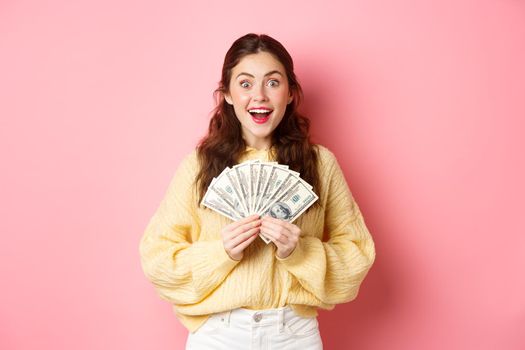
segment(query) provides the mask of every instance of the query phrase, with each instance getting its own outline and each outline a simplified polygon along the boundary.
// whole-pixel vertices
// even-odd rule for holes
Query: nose
[[[254,100],[255,101],[266,101],[267,99],[266,90],[265,92],[265,87],[263,84],[259,84],[254,88],[252,97]]]

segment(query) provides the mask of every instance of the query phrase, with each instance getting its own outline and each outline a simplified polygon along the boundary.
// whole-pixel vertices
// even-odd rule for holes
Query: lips
[[[252,117],[252,119],[255,123],[259,124],[263,124],[269,120],[273,110],[270,109],[265,107],[258,107],[256,108],[252,108],[248,110],[248,111]]]
[[[252,115],[252,119],[255,123],[259,124],[263,124],[269,120],[270,118],[271,112],[263,114],[250,114]]]

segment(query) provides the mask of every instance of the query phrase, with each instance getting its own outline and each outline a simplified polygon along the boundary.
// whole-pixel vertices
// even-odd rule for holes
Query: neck
[[[244,140],[247,146],[259,150],[266,150],[270,149],[271,145],[271,139],[259,139],[251,140],[247,138],[244,139]]]

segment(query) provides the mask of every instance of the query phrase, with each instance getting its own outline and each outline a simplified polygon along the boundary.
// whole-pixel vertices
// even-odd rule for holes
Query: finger
[[[277,242],[284,244],[288,243],[288,239],[287,235],[275,230],[276,229],[270,228],[262,228],[261,226],[261,233],[271,239],[273,239],[274,243]]]
[[[295,225],[287,221],[286,221],[269,216],[271,215],[266,215],[262,217],[262,220],[265,222],[270,222],[276,225],[278,225],[286,227],[290,232]]]
[[[289,235],[290,233],[286,227],[286,226],[277,223],[264,220],[261,224],[261,229],[264,230],[271,230],[276,232],[277,233],[281,233],[285,235]]]
[[[286,249],[286,244],[278,240],[275,236],[270,234],[266,234],[266,237],[268,237],[268,239],[274,243],[278,251]]]
[[[252,221],[244,224],[244,225],[241,226],[236,228],[232,233],[232,237],[238,236],[239,235],[245,232],[254,228],[259,228],[261,225],[262,222],[259,218],[259,220]]]
[[[246,248],[248,246],[253,242],[258,235],[258,233],[255,233],[247,239],[245,240],[234,248],[232,251],[233,254],[237,254],[244,251]]]
[[[228,225],[223,229],[222,234],[225,240],[231,240],[231,239],[248,230],[255,227],[259,227],[261,224],[261,220],[259,219],[257,220],[248,222],[238,227],[234,228]]]
[[[256,214],[253,214],[242,219],[234,222],[228,225],[230,229],[231,228],[233,230],[245,224],[258,219],[260,218],[260,215]]]
[[[255,227],[240,234],[235,237],[234,237],[227,243],[231,245],[232,249],[234,249],[245,241],[249,239],[252,235],[256,235],[260,232],[260,228],[259,227]]]
[[[262,235],[266,238],[275,243],[277,242],[276,234],[272,232],[268,231],[263,231],[261,227],[260,234]],[[280,245],[280,242],[279,243]]]
[[[283,227],[287,229],[289,231],[293,233],[300,233],[300,230],[298,226],[289,222],[271,217],[272,216],[264,216],[263,218],[262,216],[263,224],[267,223],[268,224],[278,225]]]

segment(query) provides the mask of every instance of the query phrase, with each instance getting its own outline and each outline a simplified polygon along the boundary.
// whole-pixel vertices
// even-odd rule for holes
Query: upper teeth
[[[252,109],[248,111],[251,113],[267,113],[271,112],[270,110],[262,109]]]

